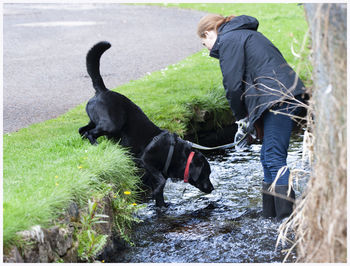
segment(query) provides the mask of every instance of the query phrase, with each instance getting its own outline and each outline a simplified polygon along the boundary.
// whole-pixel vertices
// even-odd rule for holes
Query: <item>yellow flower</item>
[[[117,198],[116,194],[115,196],[114,194],[113,198]]]
[[[131,205],[135,206],[138,204],[134,203]]]
[[[59,185],[56,181],[55,185],[58,186]]]
[[[83,167],[82,166],[78,166],[78,169],[82,169]]]
[[[56,178],[58,178],[57,174],[55,177]]]
[[[132,193],[129,191],[124,191],[125,196],[126,195],[130,195]]]
[[[104,260],[100,261],[103,263],[106,261]]]

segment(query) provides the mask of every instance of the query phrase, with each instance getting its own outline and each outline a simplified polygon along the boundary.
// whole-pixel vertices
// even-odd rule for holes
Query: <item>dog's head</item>
[[[192,185],[199,189],[203,192],[207,193],[211,193],[214,188],[209,178],[211,171],[210,166],[207,160],[204,156],[204,155],[197,151],[196,151],[192,160],[192,161],[189,166],[189,171],[188,182]]]

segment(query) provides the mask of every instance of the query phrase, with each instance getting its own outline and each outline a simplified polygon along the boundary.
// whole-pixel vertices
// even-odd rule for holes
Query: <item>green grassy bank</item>
[[[138,185],[138,178],[135,167],[126,150],[103,139],[98,146],[91,146],[87,141],[80,138],[77,129],[89,122],[83,104],[56,119],[33,125],[14,133],[4,135],[3,160],[3,236],[5,248],[14,241],[16,232],[27,229],[34,225],[50,226],[72,200],[82,207],[86,206],[87,200],[97,193],[105,191],[109,184],[113,184],[113,192],[116,196],[115,200],[123,203],[116,205],[123,209],[135,202],[135,192]],[[207,50],[203,50],[178,63],[117,88],[116,90],[125,95],[141,107],[151,120],[160,127],[177,133],[182,136],[193,129],[194,121],[201,121],[202,109],[213,113],[218,126],[227,123],[227,113],[230,113],[223,91],[221,74],[217,60],[209,58]],[[302,7],[292,4],[179,4],[180,8],[192,8],[204,11],[224,14],[247,14],[257,17],[260,22],[259,30],[272,40],[292,66],[296,66],[297,62],[290,50],[290,46],[293,41],[297,51],[307,29]]]

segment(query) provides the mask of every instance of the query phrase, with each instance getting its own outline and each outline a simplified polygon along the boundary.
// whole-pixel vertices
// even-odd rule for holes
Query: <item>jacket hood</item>
[[[225,34],[225,33],[230,31],[237,30],[245,29],[252,30],[256,31],[259,25],[259,23],[257,19],[253,17],[244,15],[242,15],[232,19],[232,20],[226,23],[219,27],[218,32],[218,34]]]
[[[209,55],[212,57],[219,59],[219,50],[218,52],[220,40],[221,35],[222,35],[228,32],[236,30],[241,30],[243,29],[252,30],[256,31],[259,25],[259,23],[257,19],[253,17],[244,15],[242,15],[232,19],[232,20],[220,26],[218,30],[218,35],[217,39],[212,48]]]

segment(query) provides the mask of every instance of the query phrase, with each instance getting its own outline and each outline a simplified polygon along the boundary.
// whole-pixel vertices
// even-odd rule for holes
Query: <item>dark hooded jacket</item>
[[[253,128],[253,124],[262,114],[266,110],[278,102],[285,99],[285,94],[297,96],[305,93],[305,89],[303,84],[291,67],[287,63],[280,52],[264,35],[257,31],[259,23],[257,19],[249,16],[242,15],[234,18],[230,21],[220,26],[218,30],[218,37],[210,52],[210,56],[214,57],[220,60],[220,65],[223,77],[223,83],[230,106],[237,121],[244,118],[248,115],[250,124],[249,131]]]

